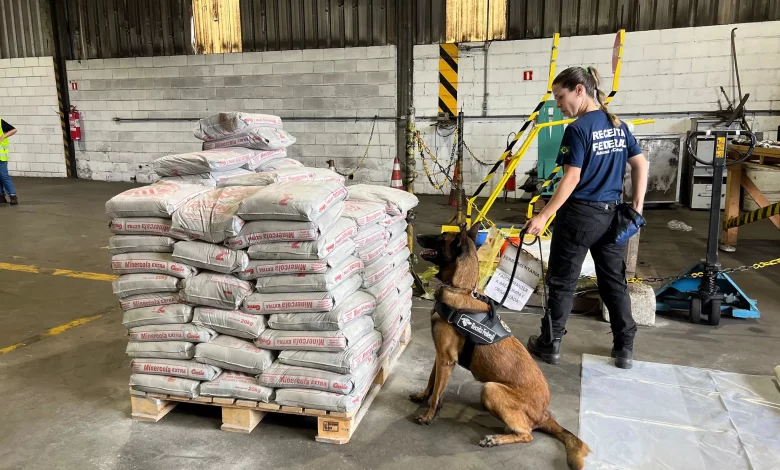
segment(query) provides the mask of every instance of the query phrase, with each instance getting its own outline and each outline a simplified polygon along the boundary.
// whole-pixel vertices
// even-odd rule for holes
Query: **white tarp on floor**
[[[617,369],[610,358],[583,354],[580,424],[579,435],[593,451],[586,459],[586,469],[603,469],[728,470],[747,469],[756,470],[780,468],[780,388],[773,377],[747,375],[672,365],[635,361],[632,370]]]

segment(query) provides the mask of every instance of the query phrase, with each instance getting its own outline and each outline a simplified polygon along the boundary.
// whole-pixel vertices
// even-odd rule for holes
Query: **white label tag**
[[[521,311],[529,299],[534,289],[516,277],[512,283],[511,290],[503,306],[512,310]],[[496,302],[500,302],[503,298],[510,280],[510,275],[499,269],[497,269],[485,289],[485,294]]]

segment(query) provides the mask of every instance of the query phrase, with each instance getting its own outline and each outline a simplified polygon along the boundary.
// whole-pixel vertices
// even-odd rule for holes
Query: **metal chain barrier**
[[[372,122],[372,126],[370,134],[366,148],[362,157],[359,161],[357,165],[354,169],[347,173],[342,173],[337,170],[336,169],[336,173],[346,178],[351,178],[362,166],[367,157],[373,137],[377,121],[378,121],[378,115],[375,115],[374,119]]]
[[[653,283],[679,280],[687,277],[694,278],[698,278],[703,276],[703,272],[697,272],[695,273],[665,277],[637,278],[627,279],[627,282],[632,283]],[[718,271],[719,273],[728,274],[736,272],[741,272],[761,269],[766,267],[780,265],[780,258],[772,260],[754,263],[751,265],[745,265],[733,268],[728,268]]]

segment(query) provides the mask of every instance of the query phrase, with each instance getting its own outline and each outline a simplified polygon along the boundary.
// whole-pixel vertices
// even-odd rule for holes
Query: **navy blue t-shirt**
[[[623,121],[619,127],[614,127],[606,113],[598,109],[584,114],[566,128],[556,162],[560,165],[570,165],[581,169],[580,180],[570,198],[591,201],[617,201],[621,199],[627,158],[642,154],[642,149]]]

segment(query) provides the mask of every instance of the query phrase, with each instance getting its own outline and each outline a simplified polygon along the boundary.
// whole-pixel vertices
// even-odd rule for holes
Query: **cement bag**
[[[273,314],[268,321],[269,327],[277,330],[296,331],[307,331],[340,330],[348,324],[364,315],[372,315],[376,306],[376,300],[371,296],[363,292],[356,292],[338,307],[330,312],[312,313],[297,313]]]
[[[338,374],[333,372],[319,369],[286,365],[277,361],[267,370],[258,377],[258,383],[264,386],[276,388],[298,388],[318,390],[334,393],[340,393],[346,395],[353,391],[359,381],[371,368],[371,363],[365,364],[353,375]]]
[[[255,169],[255,170],[259,172],[264,171],[270,171],[279,170],[285,168],[299,168],[304,166],[300,161],[290,158],[282,158],[282,159],[270,161]],[[286,156],[286,150],[276,150],[276,152],[285,152]]]
[[[120,276],[112,282],[113,293],[121,298],[128,297],[134,295],[161,292],[178,292],[179,288],[179,278],[161,274],[126,274]]]
[[[399,302],[406,306],[408,304],[411,309],[411,303],[413,299],[413,290],[411,286],[409,286],[403,289],[399,289]]]
[[[400,268],[406,264],[404,263],[408,263],[409,258],[411,255],[410,251],[404,247],[393,255],[388,257],[391,259],[391,264],[393,264],[394,268]],[[184,243],[190,243],[188,242],[181,242]]]
[[[237,251],[222,246],[199,241],[184,241],[176,244],[173,253],[173,259],[182,263],[220,273],[231,273],[244,270],[248,265],[249,259],[245,251]]]
[[[200,395],[207,397],[232,398],[255,401],[266,403],[270,402],[274,395],[274,390],[269,388],[258,385],[255,377],[246,374],[225,370],[215,379],[208,382],[204,382],[200,384]]]
[[[181,324],[188,323],[192,320],[193,314],[193,307],[182,304],[167,305],[150,307],[145,307],[124,311],[122,323],[124,327],[129,329],[140,326],[148,325],[171,324]]]
[[[249,282],[238,279],[230,275],[206,272],[186,280],[181,294],[186,301],[194,304],[229,310],[237,310],[243,300],[253,291],[252,286]]]
[[[188,360],[193,358],[195,353],[195,347],[194,343],[179,341],[163,341],[159,342],[128,342],[126,353],[129,357],[136,358],[151,358]]]
[[[377,301],[378,305],[382,303],[388,296],[397,291],[396,286],[397,277],[395,276],[389,275],[375,284],[367,288],[361,289],[365,292],[373,296]],[[361,277],[361,286],[363,281]]]
[[[203,364],[189,360],[158,359],[146,358],[139,358],[131,360],[131,366],[133,373],[139,374],[162,375],[172,377],[177,377],[196,380],[213,380],[221,373],[221,369],[207,364]]]
[[[266,329],[266,316],[248,314],[238,311],[225,310],[203,307],[197,307],[194,311],[192,322],[193,324],[206,327],[214,330],[220,333],[240,338],[254,339],[258,337],[262,331]]]
[[[251,259],[309,260],[326,259],[345,244],[351,244],[354,251],[355,244],[350,240],[357,232],[355,222],[347,218],[340,218],[327,232],[317,240],[309,241],[277,242],[259,242],[249,247],[248,254]]]
[[[237,134],[249,129],[261,126],[266,127],[279,128],[283,127],[282,119],[278,116],[265,114],[256,114],[241,112],[221,112],[203,119],[199,120],[193,132],[195,137],[201,140],[207,141],[223,139]]]
[[[237,168],[229,170],[208,173],[204,173],[193,175],[170,176],[160,178],[160,181],[167,182],[174,182],[190,184],[198,184],[209,187],[211,189],[215,188],[220,183],[241,176],[254,174],[254,171],[241,168]]]
[[[296,138],[284,130],[265,127],[257,127],[245,131],[240,134],[224,139],[204,142],[203,147],[204,150],[213,149],[222,149],[235,148],[239,147],[264,151],[273,150],[284,149],[292,145],[296,142]]]
[[[148,217],[140,218],[115,218],[111,220],[109,227],[112,232],[119,235],[139,235],[168,236],[182,240],[189,240],[191,237],[177,230],[172,228],[172,220],[164,218]]]
[[[372,245],[378,241],[386,239],[386,229],[380,225],[373,225],[360,231],[353,239],[358,250],[364,247]]]
[[[120,306],[124,311],[140,308],[176,304],[184,301],[178,292],[174,293],[159,293],[143,294],[126,297],[119,300]]]
[[[188,323],[182,324],[148,325],[132,328],[129,331],[130,340],[140,342],[173,341],[184,341],[196,343],[208,342],[217,337],[217,332],[211,329]]]
[[[330,292],[305,292],[274,294],[252,294],[246,298],[242,306],[242,311],[246,313],[257,314],[292,313],[327,312],[337,307],[353,293],[357,291],[362,282],[360,276],[352,276]]]
[[[187,278],[193,276],[197,273],[197,269],[185,264],[177,262],[173,259],[172,255],[167,253],[126,253],[112,256],[112,270],[117,274],[129,274],[150,273],[163,274],[181,278]]]
[[[329,169],[325,168],[307,168],[312,172],[314,176],[314,181],[319,182],[334,182],[342,184],[346,183],[345,182],[345,177]]]
[[[240,204],[259,189],[255,187],[229,187],[215,189],[192,200],[180,208],[173,216],[173,226],[178,230],[189,235],[194,238],[213,243],[219,243],[227,238],[236,236],[244,226],[244,222],[237,214]]]
[[[387,227],[386,229],[388,233],[388,238],[391,239],[395,238],[401,234],[405,234],[408,225],[407,221],[402,219]]]
[[[264,277],[286,274],[314,274],[318,273],[323,274],[345,261],[354,251],[354,243],[349,239],[337,248],[326,258],[322,260],[299,260],[295,261],[275,260],[250,260],[246,269],[236,274],[240,279],[247,280],[252,280]]]
[[[360,366],[369,362],[374,358],[382,343],[381,333],[372,331],[359,340],[354,346],[344,351],[338,352],[296,351],[290,350],[281,352],[278,359],[280,363],[294,366],[314,368],[342,374],[354,374]]]
[[[245,168],[254,172],[267,171],[264,169],[267,165],[271,165],[275,162],[278,162],[284,159],[286,159],[287,153],[286,149],[282,148],[283,149],[257,151],[244,168]]]
[[[381,223],[386,227],[388,227],[401,220],[406,220],[409,213],[405,212],[401,214],[393,215],[387,214]]]
[[[353,220],[342,217],[324,234],[319,239],[310,241],[278,242],[260,242],[250,246],[248,251],[250,259],[278,259],[287,260],[310,259],[325,259],[344,244],[348,242],[357,232],[357,227]]]
[[[333,352],[346,350],[355,345],[360,339],[371,331],[374,325],[371,317],[363,316],[338,331],[285,331],[266,329],[255,342],[257,346],[264,349],[279,350],[303,350]]]
[[[367,268],[382,259],[385,252],[387,240],[383,238],[371,245],[365,246],[355,252],[355,255],[364,262],[364,266]]]
[[[392,317],[397,314],[401,305],[399,293],[395,292],[390,294],[384,301],[378,304],[372,316],[374,320],[375,325],[382,325],[387,319]]]
[[[301,182],[293,182],[277,183],[261,188],[241,204],[238,214],[243,220],[283,220],[316,221],[329,209],[335,205],[341,205],[347,194],[347,190],[342,184],[335,182],[325,182],[303,181]]]
[[[363,288],[370,288],[384,279],[394,270],[393,258],[386,256],[384,256],[369,267],[365,269],[362,275],[363,279]]]
[[[320,274],[288,274],[259,278],[256,282],[256,287],[258,292],[267,294],[304,291],[309,292],[324,292],[331,291],[346,280],[355,275],[359,275],[363,268],[363,262],[353,256],[349,256],[346,260],[336,267],[328,269],[327,272]]]
[[[171,155],[158,158],[153,161],[153,168],[156,174],[165,177],[188,175],[196,175],[205,173],[222,172],[239,168],[247,164],[257,152],[251,149],[243,148],[222,148],[224,149],[205,150],[175,155]]]
[[[346,395],[335,393],[315,390],[295,388],[285,389],[279,389],[276,394],[276,403],[285,406],[308,408],[346,413],[357,410],[372,384],[377,371],[378,371],[379,363],[375,361],[364,376],[359,381],[352,394]]]
[[[304,168],[286,168],[279,170],[269,171],[254,173],[225,180],[218,183],[218,187],[239,186],[267,186],[276,183],[302,181],[313,181],[313,175]]]
[[[199,381],[195,380],[157,375],[141,374],[131,374],[129,384],[131,389],[139,391],[190,398],[194,398],[198,396]]]
[[[381,333],[383,338],[383,344],[389,339],[394,338],[400,327],[402,318],[401,313],[402,304],[397,304],[396,308],[380,323],[376,323],[375,329]]]
[[[386,209],[383,204],[365,201],[346,201],[343,217],[348,217],[355,221],[358,227],[363,227],[368,225],[377,224],[383,221],[386,216]]]
[[[364,184],[349,186],[349,195],[348,199],[378,202],[386,205],[388,214],[393,215],[400,215],[419,205],[419,199],[414,195],[408,192],[389,187],[379,186]]]
[[[147,235],[113,235],[109,241],[109,250],[111,254],[118,254],[140,252],[161,252],[168,253],[173,252],[174,244],[177,242],[173,238],[165,236]]]
[[[386,247],[385,254],[389,256],[393,256],[408,247],[408,235],[404,232],[396,236],[388,241]],[[405,252],[409,252],[408,248]]]
[[[159,182],[154,184],[125,191],[113,197],[105,205],[106,213],[110,218],[131,217],[153,217],[170,218],[175,211],[191,199],[209,190],[201,185],[186,184],[171,182]]]
[[[195,361],[213,365],[224,369],[237,371],[257,375],[270,367],[276,355],[272,352],[258,348],[251,342],[225,335],[221,335],[209,343],[203,343],[196,346]]]
[[[338,222],[343,211],[343,205],[335,205],[314,222],[302,221],[272,221],[268,220],[247,222],[237,236],[226,239],[225,245],[235,249],[246,248],[254,244],[265,242],[298,241],[310,241],[318,239]]]

